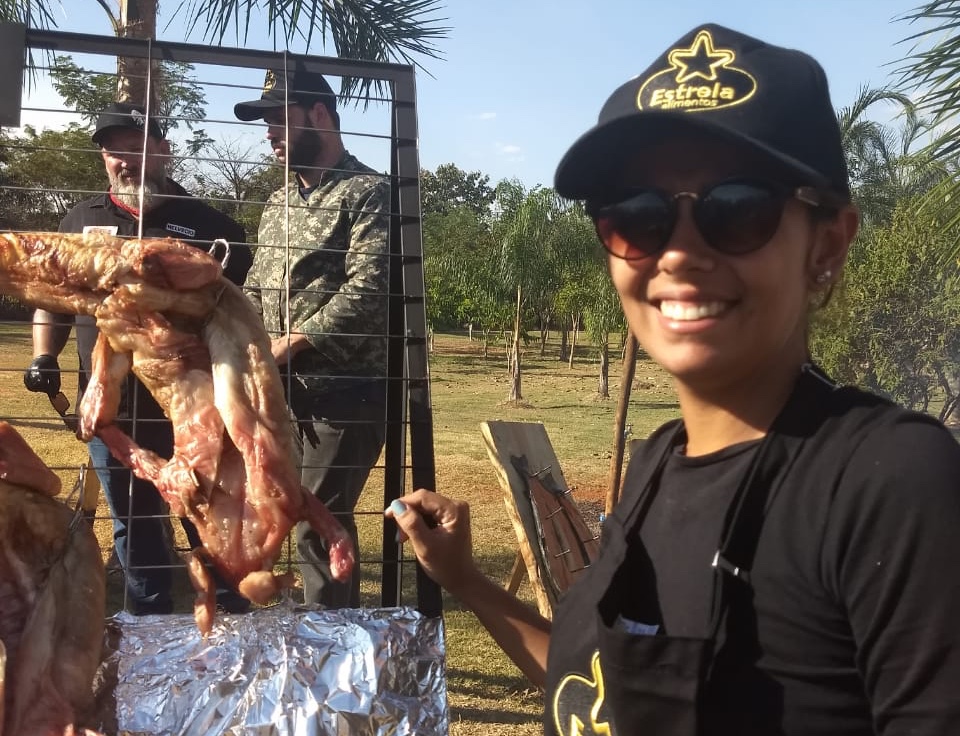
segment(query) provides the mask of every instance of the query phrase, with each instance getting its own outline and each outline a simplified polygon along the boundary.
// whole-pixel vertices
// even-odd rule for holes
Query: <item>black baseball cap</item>
[[[648,69],[616,89],[601,109],[597,124],[575,141],[560,162],[555,174],[555,190],[569,199],[601,199],[627,154],[680,131],[691,131],[735,142],[766,157],[799,183],[815,186],[849,199],[848,173],[837,119],[830,98],[825,72],[818,62],[803,52],[776,46],[719,25],[707,24],[693,29],[671,45]]]
[[[307,71],[300,65],[286,72],[281,69],[269,69],[266,73],[261,96],[258,100],[237,103],[234,108],[235,116],[242,121],[250,121],[263,118],[267,111],[284,107],[288,102],[311,105],[317,102],[323,103],[333,115],[336,110],[336,96],[326,79],[319,73]]]
[[[165,136],[156,118],[151,116],[148,120],[144,107],[129,103],[118,102],[111,104],[101,112],[97,119],[92,139],[95,144],[100,145],[105,131],[115,128],[131,128],[143,132],[145,124],[149,135],[162,140]]]

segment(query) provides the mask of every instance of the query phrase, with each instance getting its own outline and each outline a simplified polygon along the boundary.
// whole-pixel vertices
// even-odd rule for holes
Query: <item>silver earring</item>
[[[829,269],[817,275],[815,278],[816,283],[822,285],[827,283],[831,279],[832,275],[832,271]]]

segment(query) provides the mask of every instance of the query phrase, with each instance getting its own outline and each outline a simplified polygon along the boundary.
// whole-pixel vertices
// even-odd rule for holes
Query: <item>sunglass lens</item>
[[[715,186],[694,207],[697,225],[707,242],[717,250],[727,254],[743,254],[757,250],[769,242],[778,229],[784,204],[783,198],[771,189],[755,183],[741,182],[729,182]]]
[[[674,225],[673,209],[663,196],[653,190],[639,194],[627,200],[604,208],[597,214],[597,229],[604,246],[615,256],[627,259],[641,259],[658,253],[668,241]]]

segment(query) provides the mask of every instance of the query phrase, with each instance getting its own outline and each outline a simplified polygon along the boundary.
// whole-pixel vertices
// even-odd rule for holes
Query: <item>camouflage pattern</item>
[[[312,392],[349,388],[358,376],[385,377],[389,268],[389,229],[390,191],[387,179],[348,154],[330,171],[325,172],[319,185],[304,202],[295,180],[271,196],[262,215],[254,261],[243,288],[260,313],[271,338],[286,334],[288,309],[290,332],[304,332],[314,349],[300,352],[292,361],[291,369],[302,386]],[[287,272],[290,284],[288,300],[286,285]]]

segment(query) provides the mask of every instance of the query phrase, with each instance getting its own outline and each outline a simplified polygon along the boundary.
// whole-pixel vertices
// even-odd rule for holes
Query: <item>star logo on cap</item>
[[[717,77],[717,69],[732,63],[736,57],[732,51],[724,49],[715,49],[712,37],[708,31],[699,31],[692,45],[686,49],[675,49],[669,53],[668,59],[672,66],[678,70],[676,81],[678,85],[696,77],[700,77],[708,81],[715,81]]]

